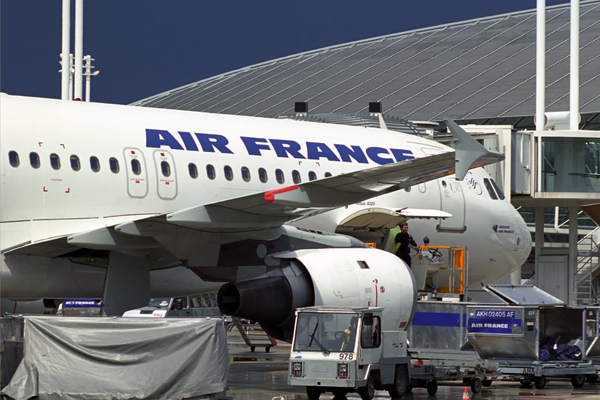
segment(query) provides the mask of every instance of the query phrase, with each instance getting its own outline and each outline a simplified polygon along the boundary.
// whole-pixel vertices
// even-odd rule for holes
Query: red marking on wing
[[[275,199],[275,195],[278,194],[296,190],[298,189],[298,185],[293,185],[284,188],[272,190],[272,191],[265,192],[264,197],[267,202],[273,202]]]

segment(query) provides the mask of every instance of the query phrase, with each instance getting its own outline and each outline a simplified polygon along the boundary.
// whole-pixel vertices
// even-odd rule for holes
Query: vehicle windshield
[[[148,307],[153,307],[161,309],[165,309],[169,306],[170,298],[159,298],[157,299],[151,299],[149,303]]]
[[[330,313],[326,314],[316,313],[300,313],[298,319],[294,347],[294,351],[341,352],[354,352],[357,327],[358,315],[345,313]]]

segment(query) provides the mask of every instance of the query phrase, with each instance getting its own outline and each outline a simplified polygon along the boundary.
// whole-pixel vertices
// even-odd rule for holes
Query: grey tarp
[[[225,328],[221,319],[142,319],[91,317],[26,317],[24,332],[24,357],[9,385],[4,389],[3,394],[18,400],[39,396],[40,400],[88,399],[178,399],[223,392],[226,388],[229,365]]]

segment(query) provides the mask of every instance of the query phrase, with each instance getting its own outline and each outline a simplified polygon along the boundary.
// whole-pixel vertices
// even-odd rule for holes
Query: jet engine
[[[314,306],[351,307],[384,307],[382,329],[387,330],[406,330],[414,314],[418,294],[413,274],[403,261],[391,253],[371,248],[335,248],[333,249],[310,249],[274,254],[273,257],[280,260],[279,267],[270,270],[262,276],[249,280],[226,284],[219,290],[217,298],[219,308],[225,314],[257,321],[268,334],[276,339],[290,341],[292,335],[295,309],[299,307]]]

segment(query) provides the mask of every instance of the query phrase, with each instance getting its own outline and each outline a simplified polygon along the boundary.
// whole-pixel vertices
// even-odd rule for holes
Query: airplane
[[[275,337],[287,338],[294,308],[318,302],[371,302],[373,294],[362,284],[386,277],[398,284],[415,278],[402,262],[391,253],[369,248],[355,237],[328,232],[352,227],[358,212],[400,215],[399,209],[416,203],[441,210],[455,204],[453,218],[422,222],[429,237],[442,244],[442,236],[456,236],[463,246],[477,235],[471,254],[483,253],[482,272],[469,282],[491,280],[520,266],[529,253],[531,242],[524,222],[508,201],[498,199],[499,190],[481,166],[503,159],[503,155],[486,150],[451,120],[447,123],[458,140],[455,150],[425,138],[381,129],[352,127],[317,123],[22,97],[1,94],[1,268],[2,298],[21,299],[80,297],[103,299],[104,311],[111,316],[147,304],[150,297],[186,295],[219,289],[220,309],[239,316],[247,312]],[[335,283],[325,272],[345,276]],[[429,218],[441,215],[425,210]],[[383,293],[373,301],[385,301]]]

